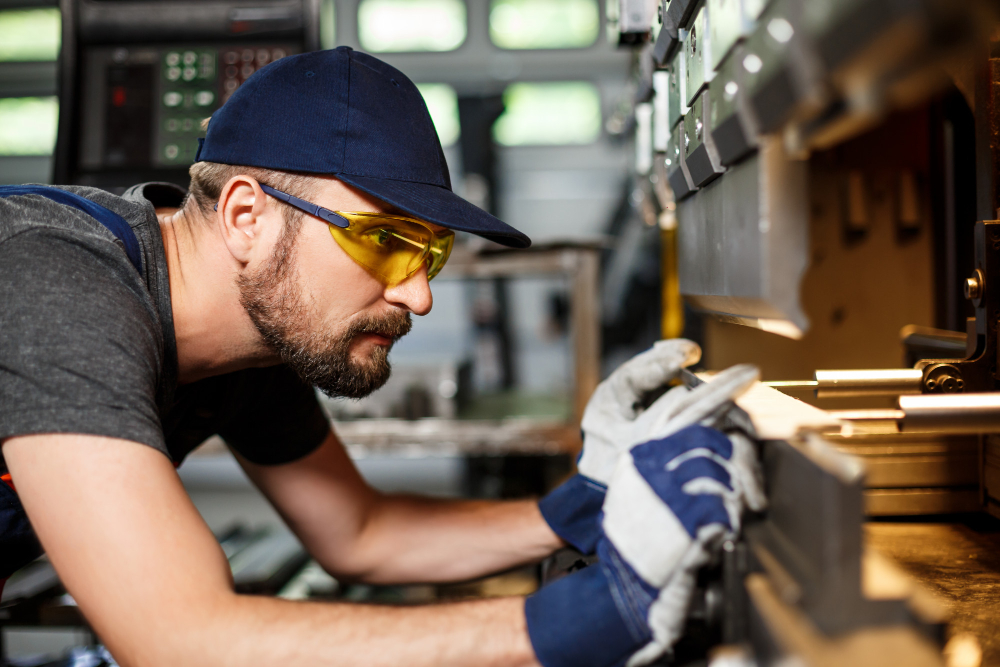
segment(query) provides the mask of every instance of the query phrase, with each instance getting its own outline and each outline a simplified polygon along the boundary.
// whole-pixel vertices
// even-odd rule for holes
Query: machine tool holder
[[[996,390],[998,353],[997,326],[1000,315],[1000,292],[993,283],[1000,279],[1000,220],[985,220],[976,223],[974,233],[976,271],[966,284],[966,293],[975,307],[975,317],[967,319],[967,359],[930,359],[918,361],[916,368],[923,371],[923,393],[987,392]]]

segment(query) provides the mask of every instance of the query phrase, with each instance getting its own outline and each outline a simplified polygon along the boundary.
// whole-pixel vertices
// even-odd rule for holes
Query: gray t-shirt
[[[80,433],[127,439],[153,447],[179,464],[190,451],[213,434],[220,434],[232,448],[252,462],[268,465],[290,462],[315,450],[330,429],[313,391],[286,366],[244,370],[177,387],[177,357],[166,260],[154,206],[179,206],[184,192],[175,186],[154,183],[135,186],[119,197],[97,189],[72,186],[62,187],[119,214],[132,227],[141,248],[142,273],[137,272],[114,235],[97,220],[77,209],[37,195],[0,196],[0,438],[37,433]],[[0,455],[0,473],[6,468]]]

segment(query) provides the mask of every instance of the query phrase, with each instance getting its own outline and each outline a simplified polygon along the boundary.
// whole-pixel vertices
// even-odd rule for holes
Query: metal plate
[[[788,2],[777,2],[766,10],[761,17],[756,29],[746,42],[741,63],[743,67],[742,78],[744,89],[754,113],[761,132],[771,132],[780,127],[790,116],[800,96],[793,69],[794,65],[790,60],[790,43],[794,31],[787,16],[791,14]]]
[[[689,105],[693,105],[694,100],[706,84],[706,69],[705,58],[708,57],[709,39],[705,8],[700,8],[695,16],[687,35],[683,50],[686,56],[685,74],[686,80],[685,99]]]
[[[953,514],[978,511],[982,509],[977,487],[963,489],[939,488],[898,489],[881,489],[865,490],[864,495],[865,513],[869,516],[914,516],[940,514]]]
[[[721,164],[727,166],[742,158],[753,150],[756,144],[756,135],[751,118],[744,112],[746,106],[741,83],[741,60],[743,52],[741,47],[737,47],[724,62],[708,91],[708,117],[711,128],[712,138],[718,152]]]
[[[685,68],[686,58],[684,49],[679,49],[675,55],[668,69],[669,73],[668,114],[668,123],[670,128],[674,128],[688,110],[685,92],[686,86]]]
[[[780,139],[769,137],[762,144],[758,153],[730,169],[726,174],[678,206],[679,271],[681,293],[697,308],[764,328],[773,323],[791,328],[777,329],[789,335],[800,334],[808,328],[808,320],[800,305],[799,286],[808,262],[808,231],[807,164],[786,158]]]
[[[712,70],[718,70],[719,66],[737,42],[744,34],[745,26],[740,0],[707,0],[707,8],[710,37],[710,54],[709,65]]]
[[[670,0],[667,6],[667,10],[664,19],[664,24],[668,23],[675,26],[679,29],[687,27],[687,24],[692,12],[697,4],[697,0]]]
[[[684,127],[686,136],[691,137],[685,156],[685,161],[693,183],[700,187],[705,185],[725,171],[721,164],[717,151],[711,137],[711,128],[708,121],[707,110],[709,91],[704,91],[695,101],[690,113],[685,117]]]
[[[680,142],[683,136],[683,125],[679,125],[672,133],[668,141],[668,146],[665,161],[667,168],[668,180],[675,197],[678,201],[693,193],[696,189],[687,172],[683,154],[680,148]]]

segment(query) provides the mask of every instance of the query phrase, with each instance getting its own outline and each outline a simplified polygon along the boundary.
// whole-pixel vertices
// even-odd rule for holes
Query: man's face
[[[398,286],[386,287],[344,252],[330,234],[326,223],[305,214],[297,225],[286,225],[269,259],[259,266],[250,268],[238,278],[241,302],[265,342],[306,381],[332,396],[362,398],[384,385],[392,371],[387,357],[394,342],[411,330],[411,311],[423,315],[430,310],[431,298],[424,268]],[[380,203],[332,179],[323,179],[323,187],[310,200],[334,210],[379,211]],[[288,215],[291,211],[282,204],[270,199],[268,204]]]

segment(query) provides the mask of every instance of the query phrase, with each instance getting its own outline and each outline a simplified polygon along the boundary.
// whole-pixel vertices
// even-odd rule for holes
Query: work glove
[[[542,499],[539,504],[542,515],[557,535],[583,553],[593,553],[600,534],[598,519],[607,484],[619,452],[625,451],[636,436],[637,419],[646,412],[640,403],[645,395],[667,385],[684,368],[700,361],[701,351],[697,344],[684,338],[658,342],[650,349],[634,357],[620,366],[605,380],[599,384],[587,405],[581,424],[583,446],[578,464],[578,472]]]
[[[601,667],[624,664],[630,667],[646,665],[666,652],[680,636],[695,585],[697,570],[709,560],[711,552],[723,539],[738,532],[743,508],[763,509],[765,503],[752,441],[741,435],[730,436],[697,424],[668,437],[639,444],[620,458],[610,481],[602,512],[603,533],[596,546],[600,562],[548,585],[527,599],[525,609],[529,636],[539,662],[545,667]]]
[[[578,473],[541,500],[539,506],[543,517],[556,534],[583,553],[592,553],[600,536],[598,516],[608,481],[621,454],[640,442],[669,435],[698,422],[711,426],[729,410],[732,400],[747,390],[759,377],[759,370],[750,365],[738,365],[716,375],[711,380],[692,389],[685,386],[675,387],[659,398],[647,409],[643,410],[640,402],[644,394],[662,387],[687,364],[694,363],[700,357],[700,349],[692,342],[679,339],[658,343],[653,349],[634,358],[615,371],[595,392],[585,412],[583,420],[584,444],[578,464]]]

